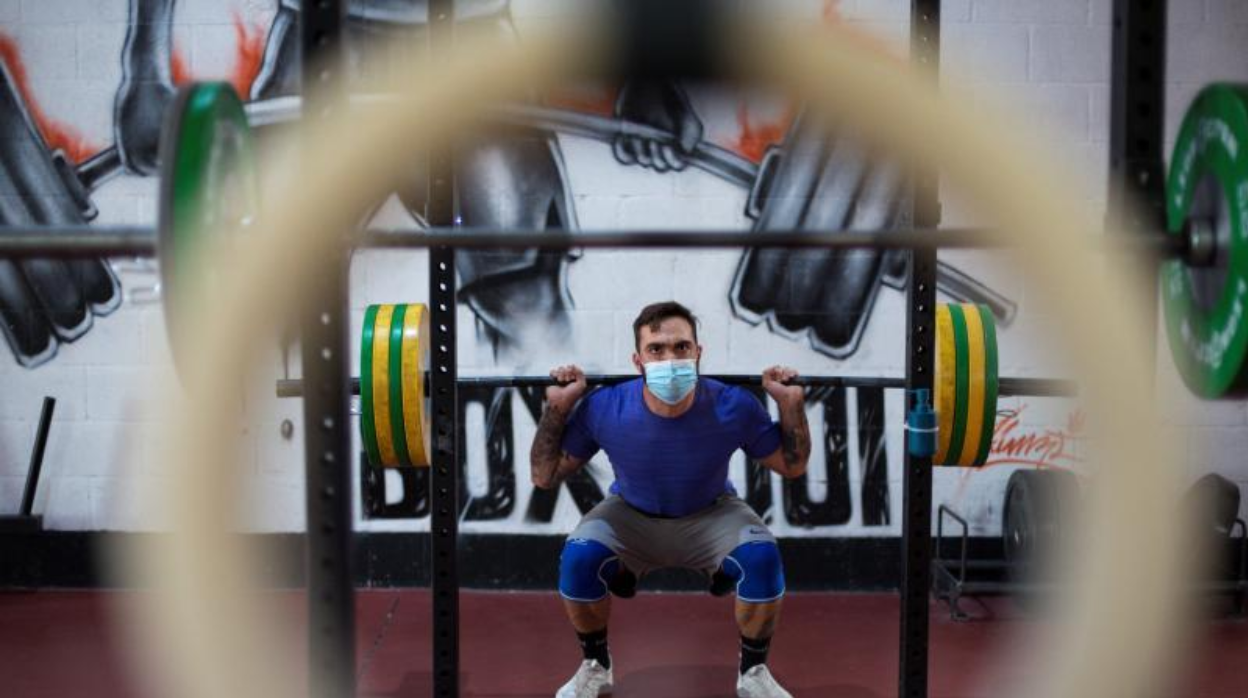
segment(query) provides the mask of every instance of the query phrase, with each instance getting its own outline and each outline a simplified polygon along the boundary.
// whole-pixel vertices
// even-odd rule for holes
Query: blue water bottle
[[[926,389],[918,389],[911,392],[913,396],[913,404],[907,416],[906,428],[907,432],[907,448],[910,455],[914,457],[925,458],[934,456],[936,450],[937,428],[937,414],[932,409],[930,401],[930,391]]]

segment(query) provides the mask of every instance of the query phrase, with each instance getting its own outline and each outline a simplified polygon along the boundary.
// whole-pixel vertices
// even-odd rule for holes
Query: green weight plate
[[[214,272],[205,265],[202,252],[209,236],[224,230],[241,230],[258,210],[258,188],[251,133],[241,101],[228,82],[195,83],[180,88],[165,117],[160,144],[160,184],[158,214],[158,238],[162,289],[167,330],[175,363],[179,363],[183,316],[196,317],[190,309],[201,303],[210,302],[216,278]]]
[[[970,381],[969,350],[966,324],[960,304],[953,303],[948,305],[951,316],[955,350],[955,386],[954,413],[950,438],[950,447],[946,465],[957,465],[966,435]]]
[[[1177,138],[1166,186],[1167,225],[1171,235],[1179,235],[1189,218],[1209,219],[1217,232],[1218,253],[1210,267],[1190,267],[1174,259],[1161,266],[1160,279],[1167,334],[1175,364],[1189,389],[1201,397],[1214,398],[1245,394],[1248,383],[1245,361],[1248,350],[1248,244],[1246,225],[1248,210],[1248,94],[1242,87],[1216,83],[1203,89],[1188,109]]]
[[[978,468],[987,462],[995,427],[999,392],[998,359],[998,351],[995,322],[989,306],[979,304],[978,308],[984,333],[985,360],[985,391],[983,423],[984,425],[979,446],[973,465]]]
[[[405,310],[401,360],[403,425],[408,453],[413,465],[420,467],[428,467],[431,450],[430,433],[430,398],[426,370],[430,363],[429,330],[429,312],[425,304],[409,304]]]
[[[376,319],[379,306],[371,305],[366,309],[361,336],[360,371],[360,382],[361,436],[369,463],[375,467],[380,467],[382,463],[378,444],[374,415],[373,370],[374,339]]]
[[[409,467],[413,465],[409,452],[406,436],[403,388],[402,357],[402,347],[404,336],[404,326],[407,304],[396,304],[390,327],[390,337],[388,355],[388,362],[390,401],[389,401],[392,429],[392,443],[400,465]]]

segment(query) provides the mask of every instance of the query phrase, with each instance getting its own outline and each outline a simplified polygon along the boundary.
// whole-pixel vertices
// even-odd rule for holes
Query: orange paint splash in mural
[[[248,99],[253,84],[261,69],[265,45],[265,28],[259,23],[246,24],[236,10],[233,15],[236,42],[234,62],[224,75],[211,77],[225,77],[244,100]],[[193,74],[183,51],[176,44],[171,51],[171,72],[173,83],[180,86],[202,78]]]
[[[28,77],[16,40],[0,32],[0,57],[8,71],[34,124],[50,148],[62,150],[70,160],[76,163],[81,162],[100,150],[100,146],[89,141],[75,128],[48,116],[39,105],[30,89]]]
[[[171,52],[170,59],[170,67],[172,80],[174,85],[181,86],[192,82],[194,79],[188,66],[188,62],[184,54],[179,47],[174,46]]]
[[[265,28],[257,22],[247,26],[236,11],[233,16],[237,46],[235,64],[229,74],[229,79],[238,93],[245,100],[249,98],[252,86],[261,68],[265,45]]]
[[[781,110],[781,117],[768,120],[758,120],[753,116],[747,99],[742,98],[738,108],[737,118],[739,134],[735,141],[727,144],[729,148],[755,162],[760,161],[768,146],[782,140],[796,114],[796,106],[791,103]],[[897,49],[874,35],[849,27],[848,31],[853,40],[860,43],[884,60],[905,65],[905,59],[898,53]],[[839,0],[824,0],[821,12],[821,21],[826,26],[843,26],[847,22],[841,13]]]
[[[789,102],[782,108],[779,117],[768,119],[759,119],[751,114],[751,106],[747,97],[742,97],[738,105],[737,114],[738,135],[735,140],[726,144],[728,148],[754,162],[760,162],[768,146],[782,141],[796,114],[797,109],[795,103]],[[821,19],[824,25],[842,24],[843,19],[840,13],[840,0],[824,0],[821,12]]]
[[[791,103],[785,106],[780,117],[768,121],[755,122],[751,119],[748,101],[743,99],[738,106],[737,121],[740,131],[736,140],[732,145],[732,149],[747,158],[755,162],[760,162],[768,146],[782,140],[795,116],[795,107]]]

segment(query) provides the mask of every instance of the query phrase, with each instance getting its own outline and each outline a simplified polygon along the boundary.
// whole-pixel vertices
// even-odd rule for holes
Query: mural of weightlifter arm
[[[114,132],[121,161],[127,170],[135,175],[150,176],[157,173],[160,131],[165,110],[172,100],[175,92],[172,75],[172,27],[176,0],[130,0],[129,16],[130,20],[122,54],[122,79],[114,101]]]

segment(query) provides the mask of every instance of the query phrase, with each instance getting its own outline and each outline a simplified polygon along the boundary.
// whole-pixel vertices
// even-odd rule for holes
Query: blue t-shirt
[[[640,378],[614,386],[601,388],[584,397],[568,421],[562,441],[562,449],[571,456],[588,460],[601,449],[605,451],[613,466],[616,479],[610,490],[641,511],[664,516],[687,516],[712,504],[721,494],[735,492],[728,478],[729,457],[739,448],[752,458],[763,458],[775,452],[781,444],[780,429],[757,398],[744,389],[699,377],[693,406],[679,417],[667,418],[652,413],[643,400],[644,381]]]

